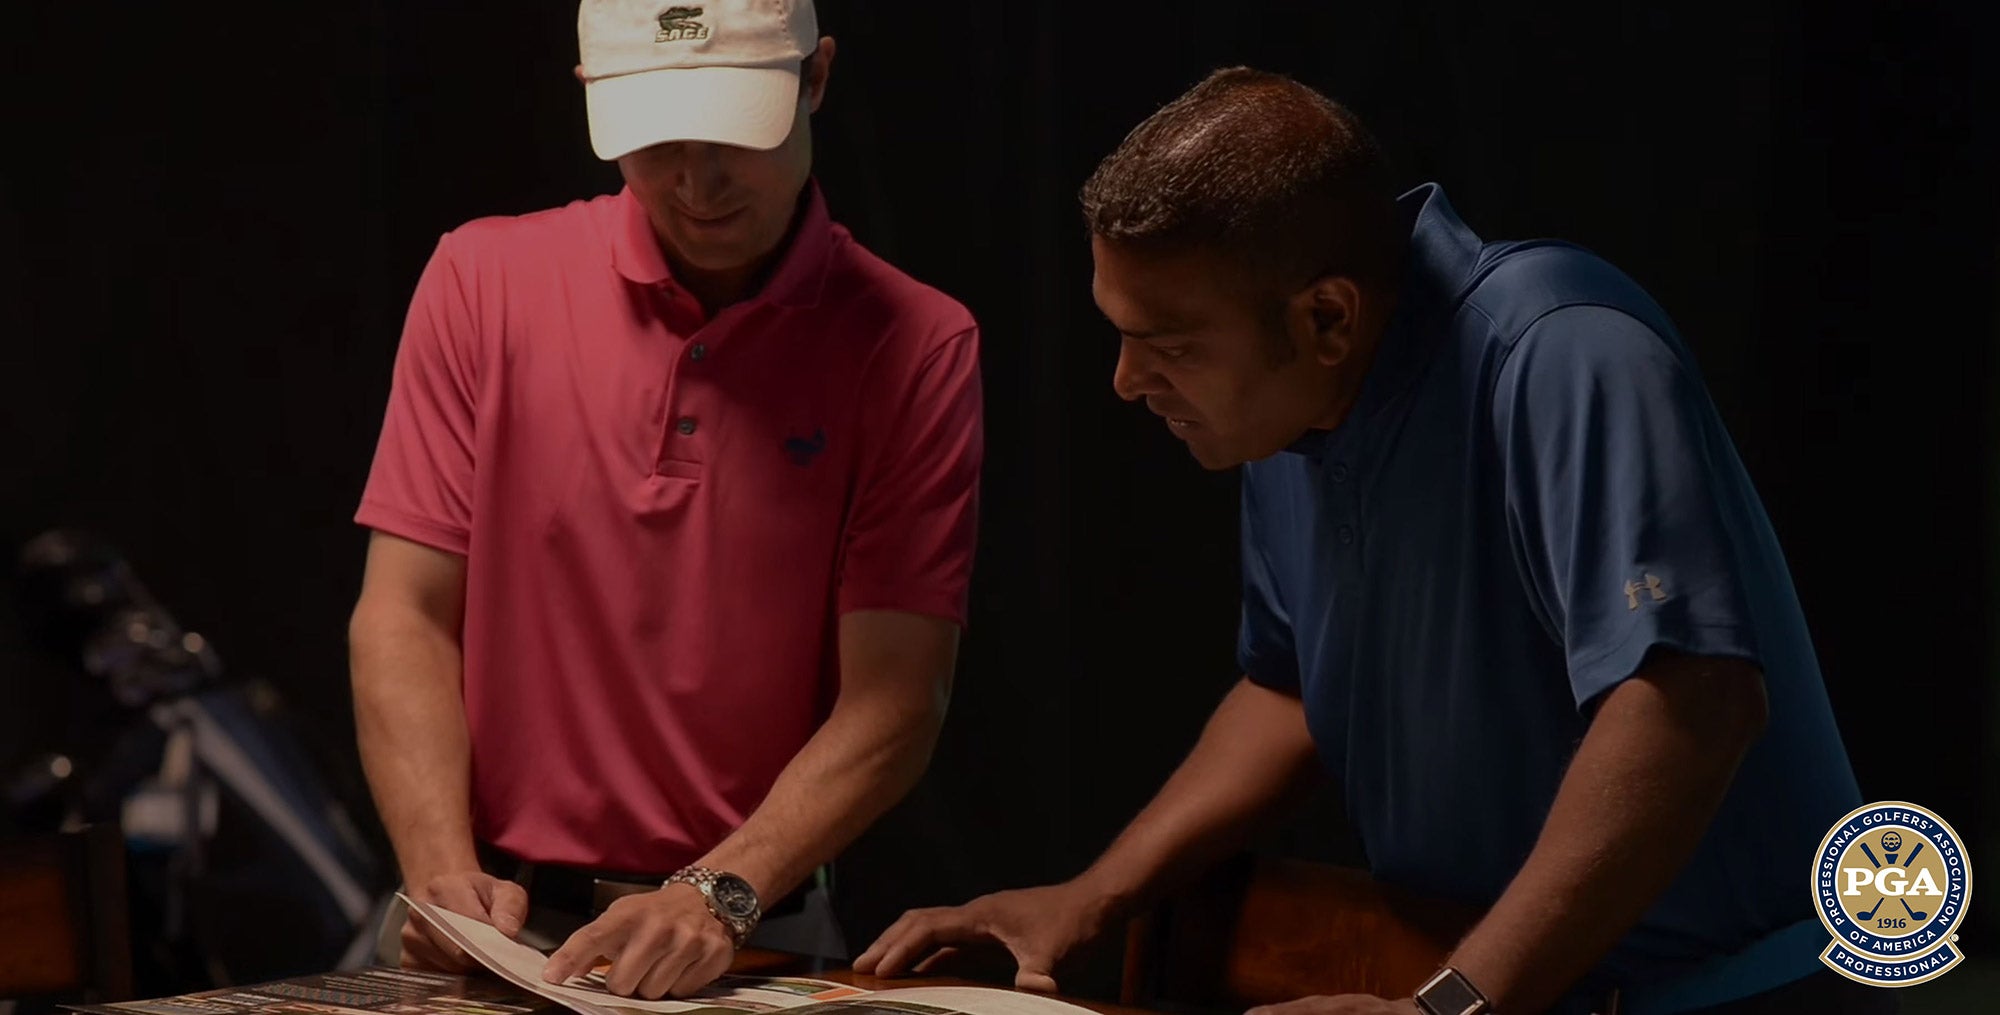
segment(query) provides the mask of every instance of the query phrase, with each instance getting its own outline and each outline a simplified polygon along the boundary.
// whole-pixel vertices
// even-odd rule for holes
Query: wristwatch
[[[670,876],[662,887],[678,883],[693,886],[702,893],[708,909],[730,934],[735,948],[741,949],[757,926],[762,916],[761,903],[755,890],[748,882],[734,874],[691,865]]]
[[[1492,1008],[1487,998],[1456,970],[1448,966],[1441,969],[1414,993],[1414,1002],[1427,1015],[1490,1015]]]

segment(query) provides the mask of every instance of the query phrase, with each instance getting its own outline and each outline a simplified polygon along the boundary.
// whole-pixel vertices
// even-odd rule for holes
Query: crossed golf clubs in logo
[[[1903,840],[1898,832],[1886,832],[1881,841],[1889,864],[1894,866]],[[1862,922],[1872,920],[1887,896],[1881,896],[1873,908],[1855,913]],[[1899,897],[1899,901],[1909,914],[1912,920],[1921,921],[1929,916],[1929,912],[1912,910],[1906,899]],[[1923,850],[1926,844],[1920,841],[1904,859],[1901,865],[1906,871],[1909,866]],[[1865,841],[1858,844],[1873,866],[1879,871],[1883,866]]]

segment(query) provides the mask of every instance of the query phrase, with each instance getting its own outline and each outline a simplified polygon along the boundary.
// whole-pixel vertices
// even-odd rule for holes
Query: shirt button
[[[1337,537],[1340,543],[1344,545],[1352,545],[1355,539],[1355,534],[1353,528],[1348,525],[1341,525],[1337,530]]]
[[[691,417],[682,417],[678,422],[676,426],[679,433],[685,436],[693,435],[697,429],[697,423],[695,419]]]
[[[1347,481],[1349,477],[1349,468],[1343,463],[1336,462],[1331,467],[1329,471],[1330,478],[1337,483],[1343,483]]]
[[[704,359],[707,351],[705,344],[698,343],[693,345],[690,351],[690,358],[695,361],[699,361]]]

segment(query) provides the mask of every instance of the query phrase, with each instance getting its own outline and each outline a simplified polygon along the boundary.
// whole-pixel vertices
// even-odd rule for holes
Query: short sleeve
[[[1718,452],[1728,440],[1694,370],[1662,336],[1634,317],[1606,306],[1563,307],[1539,320],[1520,338],[1496,380],[1493,410],[1506,495],[1509,531],[1530,595],[1563,644],[1575,701],[1581,707],[1635,672],[1653,647],[1758,661],[1753,621],[1720,497],[1727,481]]]
[[[1258,512],[1255,478],[1246,469],[1242,486],[1241,533],[1242,612],[1236,653],[1241,670],[1251,681],[1270,689],[1296,695],[1300,689],[1300,675],[1289,615],[1282,602],[1262,536],[1264,522]]]
[[[468,350],[475,348],[475,325],[447,237],[439,245],[417,283],[396,357],[388,405],[372,466],[356,519],[359,524],[453,553],[465,555],[469,544],[475,452],[475,360]]]
[[[968,590],[976,547],[978,486],[983,453],[982,404],[977,328],[956,334],[938,345],[900,389],[873,399],[873,437],[861,463],[861,476],[845,535],[838,593],[838,611],[897,610],[945,618],[965,624]]]

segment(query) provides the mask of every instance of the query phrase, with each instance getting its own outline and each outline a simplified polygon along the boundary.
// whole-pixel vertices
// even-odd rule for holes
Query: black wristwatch
[[[757,926],[762,916],[761,903],[755,890],[748,882],[734,874],[701,867],[688,867],[670,876],[663,885],[688,884],[701,892],[709,910],[730,934],[734,947],[741,949]]]
[[[1427,1015],[1490,1015],[1492,1009],[1488,999],[1460,973],[1451,967],[1444,967],[1414,993],[1414,1002]]]

